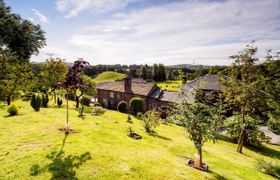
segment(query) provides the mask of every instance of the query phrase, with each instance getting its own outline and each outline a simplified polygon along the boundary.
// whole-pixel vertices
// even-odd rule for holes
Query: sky
[[[51,56],[63,58],[68,62],[73,62],[78,58],[83,58],[91,64],[147,64],[162,63],[168,65],[183,64],[228,65],[232,62],[228,57],[237,53],[254,40],[256,45],[259,49],[258,57],[263,57],[268,48],[275,52],[280,51],[280,0],[23,0],[5,0],[6,4],[11,7],[13,12],[21,15],[23,19],[28,19],[36,24],[40,24],[45,33],[47,46],[41,49],[39,54],[32,56],[31,61],[42,62]]]

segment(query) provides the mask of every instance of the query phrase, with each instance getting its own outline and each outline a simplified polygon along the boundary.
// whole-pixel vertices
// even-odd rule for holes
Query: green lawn
[[[111,71],[108,71],[104,72],[100,74],[94,79],[97,83],[100,82],[106,82],[111,81],[118,80],[122,79],[126,77],[126,75],[121,73]]]
[[[155,130],[159,133],[155,136],[151,136],[144,132],[142,121],[133,118],[134,124],[127,124],[127,115],[113,111],[107,111],[103,116],[92,116],[88,114],[84,119],[78,118],[78,113],[74,108],[74,103],[71,103],[70,118],[71,127],[77,130],[78,133],[66,136],[57,130],[65,125],[65,108],[60,109],[54,107],[41,109],[40,112],[34,112],[31,108],[28,102],[20,102],[20,115],[13,117],[7,117],[6,106],[0,103],[0,179],[70,179],[75,177],[79,179],[176,179],[246,179],[259,180],[263,179],[268,180],[274,178],[255,170],[256,158],[262,158],[266,160],[280,159],[280,146],[275,146],[269,145],[263,152],[258,152],[245,148],[243,156],[237,153],[235,144],[223,141],[214,144],[209,142],[204,146],[204,161],[210,166],[210,172],[204,172],[185,166],[186,157],[192,157],[195,152],[192,142],[186,139],[184,129],[174,125],[162,125]],[[127,136],[127,130],[129,126],[132,126],[135,132],[143,136],[143,140],[136,140],[132,139]]]
[[[174,91],[178,91],[179,87],[182,86],[182,81],[180,80],[175,81],[169,80],[163,82],[159,82],[155,83],[162,89],[165,90]]]

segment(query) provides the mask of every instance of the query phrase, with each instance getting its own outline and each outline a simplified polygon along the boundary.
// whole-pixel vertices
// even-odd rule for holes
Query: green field
[[[156,83],[161,89],[165,90],[174,91],[178,91],[179,87],[182,86],[182,81],[180,80],[174,81],[169,80],[162,82],[158,82]]]
[[[4,104],[0,104],[0,150],[0,179],[72,179],[76,178],[81,179],[174,179],[249,179],[268,180],[273,178],[256,170],[256,159],[261,158],[268,160],[273,160],[280,159],[280,146],[267,145],[267,147],[260,152],[245,148],[243,156],[236,152],[236,145],[225,141],[219,141],[215,144],[211,143],[206,143],[203,150],[204,160],[210,167],[210,172],[204,172],[185,166],[186,157],[193,157],[195,150],[193,143],[186,139],[184,129],[174,125],[161,125],[156,130],[157,134],[152,136],[145,133],[142,125],[142,121],[133,118],[134,124],[126,123],[127,115],[114,111],[107,111],[103,116],[92,116],[88,113],[84,119],[78,118],[78,113],[74,108],[74,103],[71,102],[70,119],[71,127],[78,131],[78,133],[66,136],[57,129],[65,126],[65,108],[60,109],[55,107],[43,108],[38,112],[34,112],[31,108],[28,102],[19,101],[20,109],[20,114],[16,116],[12,117],[7,116],[6,107]],[[131,125],[135,132],[143,136],[143,140],[136,140],[129,138],[127,130]]]
[[[111,71],[108,71],[104,72],[100,74],[94,79],[97,83],[100,82],[106,82],[111,81],[118,80],[122,79],[126,77],[126,75],[121,73]]]

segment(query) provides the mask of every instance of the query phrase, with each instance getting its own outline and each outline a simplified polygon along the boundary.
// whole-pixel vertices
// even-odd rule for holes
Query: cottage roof
[[[194,89],[211,90],[220,90],[222,88],[222,84],[218,81],[219,77],[218,75],[211,75],[207,74],[207,75],[200,77],[190,82],[189,82],[181,87],[180,89],[188,92],[190,89]]]
[[[178,92],[170,91],[162,91],[161,95],[159,96],[158,100],[162,101],[171,102],[178,102],[179,98],[180,100],[179,94]]]
[[[148,96],[151,91],[155,85],[154,83],[148,82],[143,81],[138,79],[132,79],[131,87],[133,95],[134,94],[139,95]],[[124,80],[119,80],[121,81],[115,81],[99,84],[98,84],[97,88],[100,89],[113,91],[120,92],[125,92],[124,83],[125,83]]]

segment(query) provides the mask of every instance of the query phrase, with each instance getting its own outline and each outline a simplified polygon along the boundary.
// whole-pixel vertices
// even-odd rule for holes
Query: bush
[[[117,109],[119,112],[126,113],[128,112],[128,106],[127,102],[123,101],[119,102],[119,103],[117,107]]]
[[[160,116],[159,115],[156,111],[152,110],[149,111],[148,111],[144,114],[143,118],[145,131],[149,133],[153,133],[155,128],[160,124],[161,120]]]
[[[101,107],[101,104],[98,102],[96,102],[92,105],[95,107]]]
[[[276,134],[280,135],[280,119],[275,118],[271,116],[270,117],[268,121],[268,124],[267,124],[270,130]]]
[[[7,111],[10,115],[11,116],[17,115],[19,111],[19,109],[17,105],[18,104],[12,103],[7,109]]]
[[[57,102],[58,107],[61,108],[62,104],[63,104],[63,100],[58,97]]]
[[[68,95],[68,100],[75,101],[75,94],[72,90]],[[66,100],[67,98],[67,94],[65,94]]]
[[[100,115],[105,113],[106,111],[107,110],[101,107],[100,107],[97,106],[93,108],[93,115]]]
[[[244,144],[249,145],[255,146],[256,147],[260,147],[261,143],[261,142],[266,141],[268,140],[264,133],[259,130],[257,125],[256,124],[255,120],[251,117],[250,116],[246,116],[245,119],[245,127]],[[241,116],[239,115],[235,115],[230,117],[225,120],[225,126],[231,138],[236,142],[238,141],[238,140],[240,129],[239,120],[240,122]]]
[[[160,106],[159,108],[159,112],[160,116],[162,119],[166,119],[167,117],[171,112],[171,108],[168,106]]]
[[[82,105],[89,106],[90,106],[91,101],[91,97],[87,96],[83,96],[80,101]]]
[[[48,106],[49,99],[48,94],[46,94],[44,95],[43,93],[42,98],[42,107],[47,108]]]
[[[144,103],[142,98],[138,98],[134,97],[136,98],[132,98],[129,103],[129,109],[135,114],[133,115],[137,115],[138,111],[139,112],[143,113],[144,111]]]
[[[30,101],[33,93],[29,92],[26,93],[21,97],[22,101]]]
[[[270,175],[280,179],[280,164],[275,162],[267,162],[262,159],[258,159],[257,162],[257,169],[262,172]]]
[[[133,123],[132,119],[130,115],[128,115],[127,122],[132,123]]]
[[[40,109],[42,101],[41,96],[37,95],[37,96],[34,94],[33,93],[31,100],[31,105],[34,110],[38,112]]]

